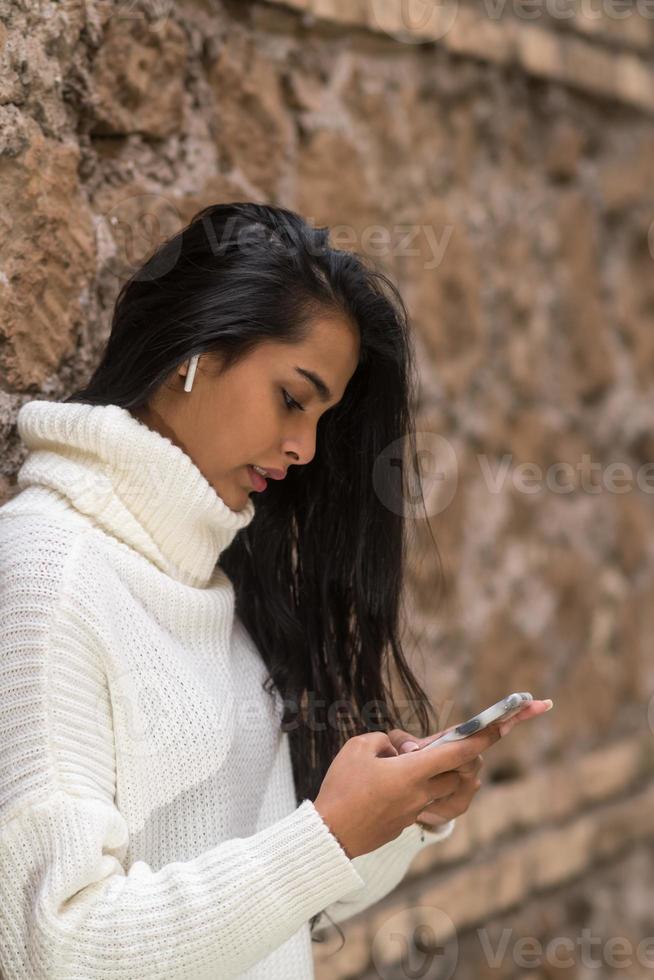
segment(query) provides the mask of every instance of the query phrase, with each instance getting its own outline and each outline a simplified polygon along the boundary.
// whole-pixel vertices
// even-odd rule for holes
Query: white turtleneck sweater
[[[307,980],[314,976],[309,919],[322,910],[339,922],[375,903],[397,886],[418,850],[451,834],[455,821],[422,839],[417,823],[380,848],[350,860],[309,799],[297,806],[287,734],[280,731],[282,705],[261,689],[268,669],[235,613],[233,585],[217,563],[221,553],[255,515],[252,499],[240,513],[229,509],[184,451],[119,407],[36,401],[21,407],[17,430],[30,451],[18,474],[19,493],[0,508],[0,974],[8,980],[156,980],[161,978]]]

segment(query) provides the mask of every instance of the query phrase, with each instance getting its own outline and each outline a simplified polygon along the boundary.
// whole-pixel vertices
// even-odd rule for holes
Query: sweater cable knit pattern
[[[241,512],[231,511],[183,450],[119,407],[35,401],[25,404],[18,413],[18,431],[29,452],[18,474],[19,493],[0,508],[0,975],[8,980],[226,980],[313,980],[309,919],[324,909],[335,922],[346,920],[391,892],[420,849],[451,834],[455,820],[422,840],[416,823],[375,851],[350,859],[308,798],[297,805],[287,733],[281,732],[282,702],[262,689],[268,670],[235,611],[233,586],[219,564],[220,554],[255,515],[252,499]]]

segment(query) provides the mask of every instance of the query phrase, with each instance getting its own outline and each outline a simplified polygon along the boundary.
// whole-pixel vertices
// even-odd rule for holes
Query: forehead
[[[356,368],[359,356],[360,344],[358,329],[345,319],[327,318],[313,321],[305,340],[291,344],[269,341],[259,347],[259,357],[276,367],[299,365],[304,368],[331,374],[326,380],[336,386],[345,384]]]

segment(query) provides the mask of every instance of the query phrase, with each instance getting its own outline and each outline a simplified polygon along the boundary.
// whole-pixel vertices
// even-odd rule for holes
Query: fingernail
[[[544,710],[548,711],[553,707],[553,703],[551,699],[545,699],[544,703],[547,705],[546,709]]]
[[[419,748],[419,745],[415,742],[410,741],[406,741],[401,745],[400,750],[401,752],[405,752],[412,751]]]

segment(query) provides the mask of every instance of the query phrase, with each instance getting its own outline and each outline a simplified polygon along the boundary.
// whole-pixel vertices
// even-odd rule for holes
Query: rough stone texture
[[[0,369],[8,391],[31,389],[36,394],[44,377],[55,372],[62,359],[74,349],[75,329],[83,316],[83,294],[96,266],[96,258],[91,213],[78,182],[79,146],[70,139],[62,141],[46,136],[32,117],[11,112],[11,107],[2,107],[6,151],[0,159],[0,194],[3,217],[2,272],[0,279],[0,299],[3,315],[0,331]],[[75,214],[75,224],[70,223],[71,208]],[[22,148],[13,155],[10,146]]]
[[[438,904],[439,899],[418,894],[399,911],[388,908],[385,917],[352,928],[340,953],[338,937],[329,940],[330,956],[317,972],[320,980],[338,976],[356,976],[366,980],[404,980],[408,977],[455,977],[462,980],[575,980],[596,975],[604,980],[648,980],[654,967],[654,920],[651,907],[651,864],[654,857],[651,841],[641,841],[625,851],[616,852],[612,859],[599,861],[581,878],[543,891],[531,898],[517,900],[493,920],[448,932],[449,905]],[[527,874],[518,862],[502,868],[502,881],[490,881],[493,896],[500,890],[510,899],[510,889]],[[348,949],[353,963],[360,964],[370,950],[367,967],[353,974],[340,966]],[[480,879],[465,885],[472,895]]]
[[[183,28],[167,17],[156,31],[144,19],[112,17],[108,20],[102,42],[93,63],[92,76],[93,99],[92,104],[93,124],[90,131],[95,134],[124,136],[134,132],[146,137],[163,138],[178,132],[183,122],[185,71],[188,55],[186,35]]]
[[[555,710],[488,752],[479,795],[449,841],[424,851],[389,901],[344,925],[346,948],[330,957],[338,936],[314,948],[320,977],[406,977],[399,940],[428,947],[430,925],[419,907],[440,908],[457,929],[459,978],[586,977],[584,964],[519,966],[513,952],[492,969],[478,930],[496,947],[503,929],[544,942],[592,927],[605,938],[653,936],[651,893],[654,870],[650,816],[654,779],[654,601],[654,399],[654,59],[654,15],[591,15],[577,4],[572,18],[556,18],[547,4],[531,19],[515,4],[447,3],[434,5],[435,20],[409,33],[401,4],[370,0],[120,2],[112,0],[0,0],[0,502],[11,494],[22,453],[13,423],[19,406],[34,397],[62,398],[90,374],[106,337],[114,300],[124,279],[157,244],[208,203],[240,199],[266,200],[299,210],[313,223],[331,226],[334,244],[365,252],[396,280],[413,319],[421,384],[418,421],[424,451],[420,462],[429,519],[412,522],[406,646],[430,694],[440,728],[516,689],[555,699]],[[648,970],[636,963],[614,975],[644,978]]]

